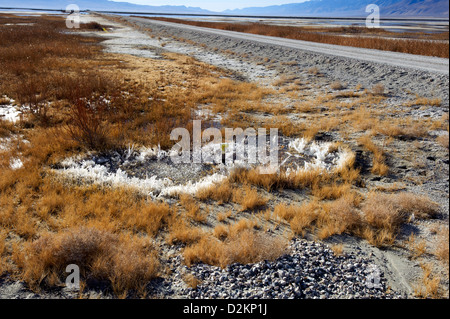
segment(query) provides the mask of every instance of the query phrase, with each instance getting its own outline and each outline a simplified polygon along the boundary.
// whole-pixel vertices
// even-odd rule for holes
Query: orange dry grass
[[[434,217],[439,213],[439,206],[435,203],[431,201],[428,197],[409,193],[389,194],[375,193],[371,193],[362,206],[362,210],[369,225],[379,229],[394,230],[398,228],[403,223],[408,220],[414,214],[415,218],[422,219],[426,219]]]
[[[385,164],[385,158],[384,153],[382,149],[376,145],[374,143],[369,136],[362,136],[358,141],[360,144],[364,146],[367,150],[373,154],[373,156],[372,173],[376,175],[383,176],[387,175],[389,171],[389,167]]]
[[[184,194],[180,195],[180,201],[184,208],[185,208],[187,216],[191,218],[193,220],[197,222],[202,223],[206,221],[207,217],[201,210],[199,206],[192,196],[187,194]]]
[[[283,171],[277,174],[260,174],[259,169],[235,169],[230,176],[230,181],[244,184],[248,183],[254,185],[265,188],[268,191],[275,189],[280,189],[313,188],[321,183],[329,180],[329,176],[326,171],[318,170],[313,170],[303,171],[301,170],[293,174],[288,174]]]
[[[59,284],[66,275],[63,263],[71,261],[80,262],[79,266],[85,268],[86,278],[107,280],[118,294],[130,289],[137,290],[139,285],[152,278],[156,273],[157,260],[152,251],[145,248],[147,244],[141,247],[138,235],[152,237],[171,220],[171,211],[167,205],[147,202],[129,192],[118,190],[101,190],[95,187],[70,187],[62,185],[37,164],[43,165],[51,156],[44,158],[36,156],[26,160],[29,156],[35,152],[34,147],[40,148],[40,139],[34,139],[37,144],[28,144],[22,149],[25,156],[23,168],[16,170],[5,168],[1,179],[0,198],[0,226],[15,238],[15,243],[8,251],[3,251],[2,262],[7,260],[14,274],[34,286],[42,284],[51,286]],[[61,151],[56,143],[53,152],[48,148],[49,155],[53,155]],[[71,250],[71,241],[80,250],[86,248],[87,252]],[[81,229],[72,229],[73,225],[80,225]],[[109,262],[108,271],[102,268]],[[41,147],[44,156],[47,148]],[[72,260],[78,255],[81,260]],[[94,229],[102,229],[101,233]]]
[[[275,238],[250,230],[246,229],[226,238],[223,242],[213,237],[204,237],[197,243],[186,248],[184,252],[185,261],[188,266],[200,262],[223,267],[236,262],[245,264],[258,262],[264,260],[273,260],[281,256],[285,252],[286,243],[283,239]]]
[[[205,236],[204,231],[199,228],[193,227],[182,217],[184,216],[178,216],[174,215],[169,221],[168,232],[166,239],[167,243],[172,244],[182,243],[185,244],[192,244],[197,242]]]
[[[429,264],[422,264],[421,266],[423,273],[422,278],[420,283],[416,285],[415,289],[415,293],[416,297],[424,299],[439,299],[443,298],[440,287],[441,281],[441,277],[433,275],[433,266]]]
[[[23,269],[23,279],[32,285],[39,285],[43,284],[52,286],[64,281],[66,267],[71,264],[77,265],[80,269],[83,281],[96,280],[109,281],[116,293],[122,293],[132,289],[136,290],[157,275],[159,265],[155,254],[148,245],[143,245],[137,240],[125,240],[114,234],[107,231],[81,227],[83,228],[75,228],[56,234],[51,233],[43,235],[38,239],[25,246],[24,251],[19,253],[20,259],[16,257],[19,267]]]
[[[233,201],[241,205],[243,211],[256,209],[266,205],[268,199],[263,197],[259,195],[257,190],[246,185],[243,190],[236,189],[233,193]]]
[[[448,226],[446,227],[442,227],[438,234],[437,242],[436,243],[436,247],[434,251],[434,255],[446,265],[448,272],[449,262],[449,231]]]
[[[436,139],[437,143],[438,143],[443,147],[448,149],[449,147],[449,134],[445,134],[445,135],[438,136]]]
[[[319,218],[317,225],[319,232],[318,234],[319,238],[324,239],[334,235],[338,235],[346,232],[352,234],[361,227],[362,219],[358,210],[357,205],[358,199],[353,195],[348,195],[330,203],[324,204],[323,209]]]
[[[418,219],[427,219],[436,217],[439,211],[439,206],[426,197],[407,193],[392,194],[372,193],[365,199],[356,193],[348,192],[337,200],[326,202],[321,202],[317,199],[298,205],[286,205],[282,203],[274,207],[273,215],[288,222],[293,233],[302,236],[309,232],[316,234],[318,238],[323,239],[344,233],[364,238],[376,246],[383,246],[387,244],[393,244],[398,233],[400,226],[408,222],[413,214]]]
[[[427,250],[426,243],[424,240],[417,241],[417,240],[414,234],[411,234],[406,242],[406,244],[409,249],[411,254],[411,258],[415,259],[420,257],[424,255],[425,254]]]
[[[210,199],[218,202],[219,206],[221,204],[230,202],[233,196],[233,191],[231,186],[228,181],[216,185],[212,185],[206,188],[201,189],[196,193],[196,197],[201,201],[205,201]]]
[[[300,206],[295,208],[294,215],[290,221],[290,226],[293,232],[301,236],[304,236],[307,230],[312,228],[314,224],[319,216],[321,208],[319,203],[316,201],[311,201],[311,202],[303,204]]]

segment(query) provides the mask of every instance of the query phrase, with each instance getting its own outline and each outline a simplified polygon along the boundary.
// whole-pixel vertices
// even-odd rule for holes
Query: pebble
[[[173,298],[175,293],[177,298],[200,299],[305,299],[345,299],[349,298],[364,299],[394,299],[403,298],[400,294],[391,290],[387,293],[386,280],[381,271],[378,280],[380,285],[369,285],[367,279],[373,272],[374,266],[363,252],[355,252],[340,256],[336,256],[325,244],[299,239],[292,239],[289,249],[290,253],[283,256],[272,262],[264,261],[249,265],[244,265],[236,263],[228,266],[224,269],[204,264],[196,264],[189,268],[183,266],[181,257],[172,259],[178,271],[189,273],[200,279],[201,283],[195,288],[188,287],[181,279],[173,280],[174,276],[164,279],[170,282],[172,295],[164,293],[158,297]]]

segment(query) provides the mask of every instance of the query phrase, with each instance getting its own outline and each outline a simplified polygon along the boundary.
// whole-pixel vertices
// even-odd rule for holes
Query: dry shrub
[[[373,192],[368,197],[364,203],[362,209],[365,218],[369,225],[378,229],[395,230],[402,224],[408,221],[414,213],[415,218],[424,219],[435,217],[439,212],[439,206],[435,203],[431,201],[428,197],[424,196],[407,193],[391,194],[385,194]]]
[[[367,240],[369,244],[373,245],[373,246],[381,248],[382,247],[392,246],[395,242],[396,237],[396,233],[392,230],[388,229],[374,229],[370,227],[364,227],[362,231],[360,232],[359,236]]]
[[[71,109],[69,123],[66,127],[66,131],[70,137],[88,149],[103,151],[113,145],[109,138],[109,127],[105,122],[105,117],[107,110],[108,112],[106,103],[99,101],[99,103],[92,104],[79,99]]]
[[[411,253],[411,258],[415,259],[420,257],[424,255],[426,252],[426,242],[423,240],[417,242],[416,238],[414,234],[411,234],[406,242],[406,244],[409,249]]]
[[[402,192],[395,195],[391,195],[398,204],[401,210],[411,215],[414,214],[415,218],[420,219],[424,219],[435,218],[439,213],[440,208],[438,204],[434,202],[428,197],[424,195],[420,195],[416,194]]]
[[[285,75],[282,75],[282,76],[275,80],[272,85],[275,86],[283,86],[292,82],[297,78],[293,77],[289,77]]]
[[[372,193],[364,203],[362,209],[364,213],[365,218],[370,225],[376,228],[381,229],[385,229],[392,230],[398,227],[407,220],[407,216],[406,216],[404,211],[400,210],[398,203],[392,195],[383,194],[377,193]]]
[[[201,280],[200,280],[195,276],[191,274],[186,274],[183,279],[188,286],[193,289],[196,289],[199,284],[201,284]]]
[[[317,67],[312,67],[308,69],[308,73],[314,75],[318,75],[320,72],[319,68]]]
[[[1,119],[0,120],[0,138],[8,137],[9,136],[16,131],[15,125],[12,122]]]
[[[180,201],[182,205],[185,209],[187,213],[187,217],[188,216],[193,220],[197,222],[201,223],[205,222],[207,218],[206,214],[202,213],[200,207],[192,196],[187,194],[184,194],[180,195]]]
[[[434,255],[439,259],[446,265],[448,270],[449,262],[449,230],[448,226],[444,227],[439,231],[435,249],[434,251]]]
[[[336,82],[331,83],[330,88],[334,90],[341,90],[345,88],[346,86],[339,81],[334,81]]]
[[[446,135],[441,135],[436,138],[437,143],[438,143],[445,148],[449,149],[449,134],[444,134]]]
[[[275,206],[274,211],[274,215],[289,222],[298,214],[299,208],[298,206],[294,205],[289,205],[289,206],[284,203],[282,203]]]
[[[78,81],[60,81],[71,77],[68,68],[76,68],[82,64],[82,60],[92,57],[98,51],[98,47],[91,45],[99,40],[59,31],[65,30],[64,18],[37,17],[32,19],[33,25],[28,26],[1,27],[0,32],[0,41],[2,45],[0,49],[0,67],[3,73],[2,82],[0,82],[0,90],[24,106],[24,112],[31,114],[36,123],[44,125],[49,125],[51,107],[48,102],[55,99],[64,98],[69,98],[72,93],[86,82],[77,76]]]
[[[389,171],[389,167],[385,164],[385,156],[383,150],[375,144],[369,136],[364,136],[358,139],[359,144],[364,146],[367,150],[373,154],[372,173],[379,176],[383,176],[387,175]]]
[[[127,225],[131,228],[136,231],[141,231],[145,233],[150,236],[155,236],[162,227],[167,224],[170,217],[171,210],[168,204],[162,203],[150,203],[146,205],[140,205],[136,207],[131,207],[122,211],[122,219],[126,220]]]
[[[415,101],[411,103],[414,105],[418,105],[420,106],[424,105],[429,106],[440,107],[442,104],[442,99],[438,98],[429,98],[421,97],[417,96]]]
[[[227,203],[231,201],[233,194],[233,190],[231,186],[228,182],[224,182],[219,184],[214,184],[205,188],[200,189],[195,196],[200,200],[205,201],[211,199],[218,202],[219,205],[225,203]]]
[[[342,244],[335,244],[330,247],[333,252],[335,256],[339,256],[343,255],[344,251],[344,245]]]
[[[384,163],[377,161],[376,160],[373,164],[372,169],[372,173],[379,176],[385,176],[387,175],[389,171],[389,167]]]
[[[229,178],[230,182],[245,184],[249,184],[264,188],[267,192],[273,189],[294,189],[313,188],[317,188],[321,185],[329,182],[331,178],[329,173],[321,169],[301,170],[289,174],[285,171],[281,171],[280,173],[270,174],[261,174],[258,169],[249,169],[239,168],[232,171]]]
[[[401,119],[393,119],[377,120],[372,127],[374,133],[378,133],[387,136],[391,138],[397,137],[401,137],[409,139],[416,139],[421,137],[425,137],[428,135],[429,129],[422,121],[415,121],[410,118],[403,118]]]
[[[368,196],[361,208],[363,215],[363,223],[360,228],[354,234],[366,239],[371,244],[378,247],[382,247],[387,245],[391,245],[394,243],[401,225],[410,221],[412,216],[419,219],[425,219],[435,217],[439,212],[439,206],[427,197],[408,193],[386,194],[376,192],[372,192]]]
[[[312,195],[322,200],[330,199],[336,199],[340,198],[346,194],[348,194],[351,189],[351,185],[349,184],[341,184],[333,183],[335,184],[323,186],[315,188],[312,191]]]
[[[311,229],[318,218],[320,213],[321,207],[318,201],[312,201],[295,208],[295,216],[291,219],[290,224],[291,230],[296,234],[301,236],[305,235],[306,230]]]
[[[227,237],[225,241],[221,241],[211,237],[204,237],[198,243],[186,248],[184,252],[185,263],[189,266],[200,262],[212,265],[223,267],[233,263],[239,263],[243,264],[254,263],[265,260],[274,260],[279,257],[285,252],[286,246],[286,241],[282,239],[271,237],[266,234],[262,234],[255,231],[246,229],[231,236]]]
[[[437,276],[433,275],[433,266],[429,264],[420,264],[423,272],[422,278],[420,284],[417,284],[415,288],[415,296],[419,298],[426,299],[438,299],[442,298],[442,294],[440,290],[441,278]]]
[[[225,222],[230,216],[231,218],[232,213],[231,209],[230,211],[224,212],[219,213],[217,216],[217,220],[220,222]]]
[[[44,184],[42,188],[43,188],[43,194],[37,203],[36,208],[38,214],[43,220],[47,220],[50,215],[56,215],[62,211],[66,203],[67,199],[62,193],[59,188],[52,185]]]
[[[159,265],[154,252],[144,245],[136,243],[130,238],[124,239],[113,233],[93,228],[80,227],[71,229],[57,234],[46,234],[25,246],[24,257],[20,265],[23,269],[23,279],[32,286],[46,285],[51,286],[65,281],[66,274],[65,270],[68,265],[73,264],[79,266],[83,281],[108,281],[116,293],[122,293],[131,289],[136,290],[141,288],[143,284],[147,283],[152,279],[156,277]]]
[[[197,227],[193,227],[181,216],[173,215],[169,222],[168,231],[166,238],[167,243],[172,244],[182,243],[183,244],[190,244],[195,243],[201,240],[205,235],[204,231]]]
[[[214,229],[214,231],[213,232],[215,237],[221,240],[224,240],[227,236],[228,238],[229,232],[229,228],[223,225],[217,225]]]
[[[236,189],[233,193],[233,201],[241,205],[243,211],[250,210],[254,210],[261,207],[266,205],[268,199],[259,195],[257,190],[246,185],[243,190]]]
[[[383,84],[377,84],[373,86],[371,92],[373,93],[371,94],[378,95],[384,95],[385,93],[385,88]]]
[[[229,226],[229,233],[232,237],[236,235],[245,230],[255,230],[259,229],[259,226],[257,221],[253,219],[250,219],[244,218]]]
[[[354,233],[362,226],[362,219],[358,210],[355,204],[356,198],[352,195],[348,195],[335,201],[324,204],[317,225],[319,232],[318,234],[319,238],[324,239],[334,235],[338,235],[346,232],[350,234]]]

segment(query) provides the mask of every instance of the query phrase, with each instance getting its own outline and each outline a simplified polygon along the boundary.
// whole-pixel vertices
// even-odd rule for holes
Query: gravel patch
[[[233,264],[223,269],[219,267],[202,264],[197,264],[191,267],[184,266],[180,255],[168,260],[173,275],[154,284],[152,288],[157,296],[163,298],[216,299],[351,299],[384,298],[389,299],[402,298],[402,294],[389,290],[383,273],[363,251],[356,251],[337,256],[333,252],[327,245],[302,239],[294,239],[290,244],[287,254],[274,261],[264,261],[253,264]],[[189,273],[199,280],[199,284],[194,288],[188,287],[184,280]]]

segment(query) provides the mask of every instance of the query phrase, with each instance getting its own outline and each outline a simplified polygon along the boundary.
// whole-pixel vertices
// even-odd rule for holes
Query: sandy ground
[[[199,60],[234,72],[236,78],[254,82],[264,86],[270,86],[273,81],[283,76],[294,75],[302,79],[306,78],[311,79],[306,70],[311,67],[318,66],[323,76],[316,81],[318,85],[326,85],[338,79],[352,86],[359,84],[369,87],[377,83],[385,84],[389,94],[388,105],[393,107],[407,98],[416,93],[426,97],[440,97],[444,107],[431,110],[412,110],[419,117],[439,117],[448,111],[448,59],[429,58],[369,50],[342,48],[325,45],[319,45],[298,41],[229,33],[216,30],[207,30],[135,18],[126,18],[138,25],[152,29],[153,39],[147,34],[130,27],[98,17],[84,16],[83,21],[96,21],[109,27],[107,32],[101,34],[104,39],[105,52],[127,54],[149,58],[161,58],[161,52],[174,52],[189,55]],[[341,236],[330,241],[330,245],[335,241],[345,242],[345,251],[366,255],[382,270],[390,287],[404,297],[412,297],[414,290],[413,284],[421,277],[421,270],[418,261],[410,259],[404,250],[396,247],[382,250],[369,245],[365,242],[348,236]],[[435,173],[434,178],[418,186],[408,186],[408,190],[419,194],[425,193],[442,206],[442,217],[438,223],[448,226],[448,151],[438,149],[431,145],[429,151],[433,155],[433,159],[428,160],[426,171]],[[61,291],[40,295],[26,291],[23,284],[4,282],[0,291],[0,298],[71,298],[73,293]],[[204,44],[204,46],[198,46],[174,40],[173,35]],[[240,55],[234,56],[226,55],[211,49],[215,47],[233,51]],[[426,238],[427,227],[425,223],[416,225]],[[283,63],[297,61],[296,67],[286,67]],[[394,169],[401,173],[402,163],[396,163]],[[285,197],[289,202],[296,195],[287,193]],[[264,57],[273,62],[263,64],[259,63]],[[384,180],[385,184],[389,184],[390,180]],[[375,184],[381,181],[371,181]]]
[[[146,39],[144,43],[150,44],[149,50],[155,52],[162,50],[190,55],[201,61],[235,72],[237,77],[264,85],[269,85],[274,79],[288,75],[302,76],[309,67],[318,66],[325,76],[317,82],[325,84],[338,79],[352,85],[362,84],[369,87],[377,83],[385,85],[389,92],[388,104],[393,106],[404,101],[413,92],[424,96],[441,98],[444,107],[435,110],[415,111],[418,117],[424,116],[439,117],[448,111],[448,59],[444,59],[370,50],[306,43],[299,41],[240,34],[173,24],[136,18],[125,18],[140,26],[153,29],[151,33],[161,38],[149,40],[144,34],[140,34],[127,28],[119,30],[129,35],[105,41],[109,51],[114,52],[114,41],[132,46],[142,36]],[[383,271],[392,289],[406,296],[412,296],[414,292],[413,283],[421,277],[421,269],[418,262],[410,259],[404,250],[396,248],[381,250],[354,238],[348,237],[339,239],[344,240],[349,251],[361,251],[370,256]],[[429,149],[439,160],[429,164],[428,170],[435,172],[435,178],[420,186],[411,186],[408,190],[418,194],[425,193],[442,206],[442,224],[448,224],[448,152],[435,148]],[[174,40],[172,36],[188,39],[205,45],[195,46]],[[215,47],[236,52],[237,56],[215,53]],[[298,61],[298,67],[280,67],[281,62]],[[258,63],[263,57],[273,61],[264,64]],[[426,225],[418,226],[426,233]]]

